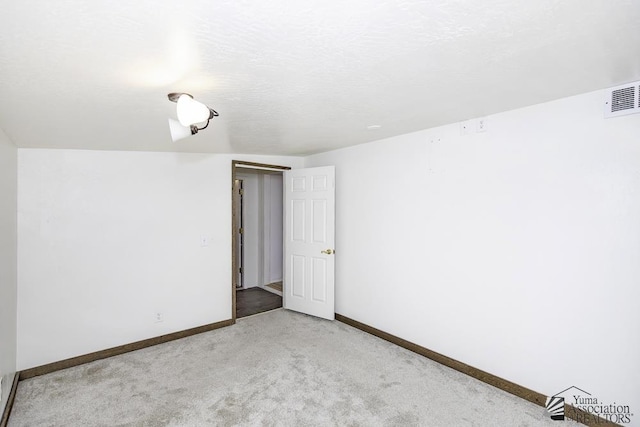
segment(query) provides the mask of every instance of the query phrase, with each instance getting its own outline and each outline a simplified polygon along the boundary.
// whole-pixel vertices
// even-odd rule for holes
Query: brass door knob
[[[335,250],[329,249],[325,250],[323,250],[320,252],[328,255],[335,254]]]

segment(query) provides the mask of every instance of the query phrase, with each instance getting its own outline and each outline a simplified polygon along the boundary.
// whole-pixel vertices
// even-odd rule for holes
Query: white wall
[[[18,199],[18,327],[17,368],[24,369],[164,334],[231,318],[231,159],[295,166],[302,164],[301,158],[203,154],[20,149],[18,153],[19,194]],[[210,245],[202,248],[201,237],[209,237]],[[156,324],[157,312],[163,313],[164,321]]]
[[[456,124],[308,157],[305,166],[337,165],[336,312],[401,337],[550,396],[574,384],[608,403],[627,404],[640,417],[640,166],[640,115],[603,120],[604,92],[599,91],[488,117],[489,132],[462,136]]]
[[[0,374],[3,378],[0,403],[0,417],[5,407],[16,367],[16,333],[17,275],[17,149],[1,128],[0,131]]]
[[[263,284],[265,285],[283,280],[283,179],[282,174],[271,174],[267,175],[263,175],[264,185],[264,198],[263,196],[264,206],[264,247],[265,257],[264,275]]]
[[[281,174],[269,174],[256,170],[248,172],[237,172],[236,177],[243,180],[244,195],[243,200],[244,221],[243,225],[244,231],[244,288],[263,287],[268,284],[282,280],[282,270],[283,256],[282,252],[283,234],[283,201],[282,197],[283,183]]]

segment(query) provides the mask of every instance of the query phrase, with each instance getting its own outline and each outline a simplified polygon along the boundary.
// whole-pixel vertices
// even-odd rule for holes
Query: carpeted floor
[[[239,320],[236,325],[23,381],[19,385],[9,426],[263,426],[559,426],[557,422],[545,417],[543,408],[501,391],[427,359],[336,321],[331,322],[284,310],[276,310]]]

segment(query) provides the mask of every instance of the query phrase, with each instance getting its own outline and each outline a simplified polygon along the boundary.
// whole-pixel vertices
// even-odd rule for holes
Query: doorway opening
[[[238,318],[282,307],[283,249],[283,171],[291,169],[288,167],[233,160],[232,165],[232,265],[232,320]]]

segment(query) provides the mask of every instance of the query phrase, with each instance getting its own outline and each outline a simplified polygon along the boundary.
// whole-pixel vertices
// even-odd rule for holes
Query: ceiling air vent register
[[[640,82],[635,82],[608,89],[606,92],[605,109],[604,114],[606,118],[615,117],[629,114],[640,113]]]

